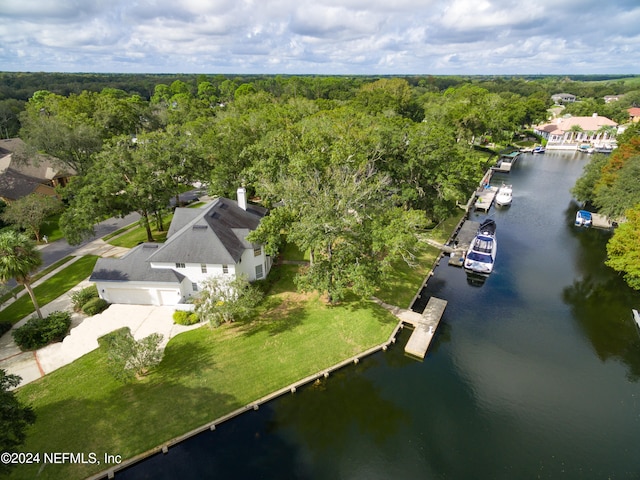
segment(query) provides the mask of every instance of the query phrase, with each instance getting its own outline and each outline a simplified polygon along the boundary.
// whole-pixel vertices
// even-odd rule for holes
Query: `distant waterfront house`
[[[246,203],[246,190],[242,187],[238,192],[238,201],[221,198],[214,200],[211,204],[199,209],[177,208],[168,232],[167,240],[164,244],[146,243],[137,246],[120,259],[106,258],[99,259],[89,280],[96,283],[100,297],[111,303],[131,304],[174,305],[184,302],[199,291],[204,280],[211,276],[220,276],[232,278],[236,275],[243,274],[252,282],[266,277],[272,265],[272,259],[265,254],[263,246],[246,241],[247,235],[257,228],[267,209]]]
[[[576,96],[572,94],[564,93],[559,93],[551,96],[551,98],[554,102],[555,104],[566,103],[571,103],[576,101]]]
[[[534,127],[534,132],[540,135],[547,140],[547,148],[554,149],[578,149],[581,145],[588,144],[594,146],[604,146],[606,145],[614,147],[616,143],[615,136],[617,132],[617,123],[605,117],[595,114],[590,117],[572,117],[555,119],[552,123],[545,124]]]
[[[629,114],[630,120],[635,123],[640,121],[640,108],[636,107],[632,107],[627,110]]]
[[[619,101],[625,95],[608,95],[604,96],[604,102],[607,103],[611,103],[617,101]]]
[[[32,161],[26,162],[18,161],[15,155],[26,148],[24,142],[18,138],[0,140],[0,198],[7,202],[13,201],[33,193],[52,196],[56,196],[55,187],[59,185],[66,185],[69,179],[76,172],[68,172],[58,167],[54,161],[49,157],[42,155]]]

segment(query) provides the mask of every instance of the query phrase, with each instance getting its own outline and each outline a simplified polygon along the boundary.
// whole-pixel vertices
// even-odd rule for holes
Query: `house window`
[[[205,264],[201,264],[201,273],[207,273],[207,265]]]
[[[194,282],[192,284],[192,290],[195,291],[193,292],[198,291],[198,284]]]
[[[260,279],[263,278],[263,267],[262,265],[258,265],[255,267],[256,279]]]
[[[262,253],[262,248],[260,247],[254,249],[254,257],[260,256]]]
[[[222,268],[223,274],[228,274],[229,272],[228,265],[222,265]]]
[[[183,263],[177,263],[175,264],[176,268],[185,268],[185,264]]]

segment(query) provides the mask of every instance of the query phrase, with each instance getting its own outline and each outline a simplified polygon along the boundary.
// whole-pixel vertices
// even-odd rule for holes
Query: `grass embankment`
[[[394,265],[394,275],[377,291],[376,296],[384,302],[404,308],[408,308],[415,295],[440,254],[440,250],[424,242],[415,259],[416,267],[410,267],[405,261],[397,261]],[[460,210],[460,214],[450,217],[426,232],[424,236],[443,244],[448,240],[454,229],[465,213]]]
[[[140,225],[136,227],[125,227],[123,234],[116,237],[115,236],[109,237],[111,238],[104,237],[105,241],[114,246],[129,248],[132,248],[140,244],[148,241],[147,236],[146,229]],[[155,242],[164,242],[166,239],[168,229],[173,217],[173,213],[163,216],[163,222],[164,230],[159,232],[154,221],[151,222],[151,230],[153,238]]]
[[[91,255],[83,257],[59,272],[41,284],[34,288],[34,293],[40,306],[42,306],[61,296],[79,283],[91,275],[94,265],[99,257]],[[35,311],[29,295],[25,294],[12,303],[4,309],[0,311],[0,321],[8,321],[14,324]]]
[[[234,410],[276,390],[386,341],[396,324],[396,319],[383,309],[371,302],[351,302],[333,306],[326,305],[317,295],[299,294],[294,291],[293,278],[299,266],[282,264],[272,272],[278,277],[255,320],[224,325],[216,330],[205,327],[179,335],[169,342],[162,363],[150,376],[134,384],[123,385],[109,375],[106,365],[106,353],[99,349],[33,383],[18,389],[18,398],[34,406],[38,420],[29,431],[23,451],[38,452],[53,451],[120,454],[126,459]],[[105,465],[46,465],[38,479],[81,478],[109,467]],[[15,470],[11,478],[34,478],[41,465],[24,465]]]
[[[397,323],[396,319],[375,303],[356,300],[329,307],[318,295],[296,293],[293,280],[299,265],[281,265],[272,269],[268,280],[274,284],[254,320],[225,325],[216,329],[205,327],[179,335],[169,342],[162,363],[151,375],[133,384],[123,385],[111,377],[106,366],[106,351],[99,349],[17,391],[19,398],[33,406],[37,415],[37,422],[29,429],[27,441],[21,450],[32,452],[94,452],[101,458],[106,452],[129,458],[237,409],[281,388],[386,341]],[[425,245],[417,269],[399,265],[395,277],[379,294],[383,300],[405,307],[417,291],[438,254],[438,250]],[[111,465],[66,464],[46,466],[37,476],[44,479],[82,478],[105,469]],[[429,232],[430,237],[444,243],[458,221],[458,217],[442,223]],[[41,465],[23,465],[14,471],[10,478],[33,478],[39,471]],[[306,260],[309,256],[289,245],[283,252],[286,260]]]

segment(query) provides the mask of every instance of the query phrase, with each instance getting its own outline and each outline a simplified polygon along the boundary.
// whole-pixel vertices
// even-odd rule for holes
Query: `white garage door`
[[[140,289],[107,288],[104,295],[109,303],[129,304],[152,305],[157,303],[157,298],[155,290]]]
[[[158,290],[160,301],[160,305],[174,305],[178,304],[181,299],[181,293],[177,288],[176,290]]]

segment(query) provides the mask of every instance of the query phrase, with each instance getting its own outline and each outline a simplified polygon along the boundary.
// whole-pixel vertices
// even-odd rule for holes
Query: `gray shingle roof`
[[[263,207],[248,205],[246,211],[239,207],[235,201],[224,198],[218,198],[209,206],[197,210],[185,208],[176,209],[166,243],[148,258],[149,262],[170,262],[216,264],[236,264],[245,249],[254,246],[244,238],[248,233],[257,228],[266,211]]]
[[[147,260],[150,254],[156,251],[160,246],[159,244],[145,243],[134,248],[121,258],[117,259],[111,258],[102,258],[98,259],[89,281],[141,281],[171,283],[179,284],[185,277],[181,274],[171,269],[153,269]]]
[[[8,169],[1,173],[0,174],[0,197],[1,197],[11,200],[16,200],[34,192],[41,183],[38,180],[11,170],[13,169]]]

